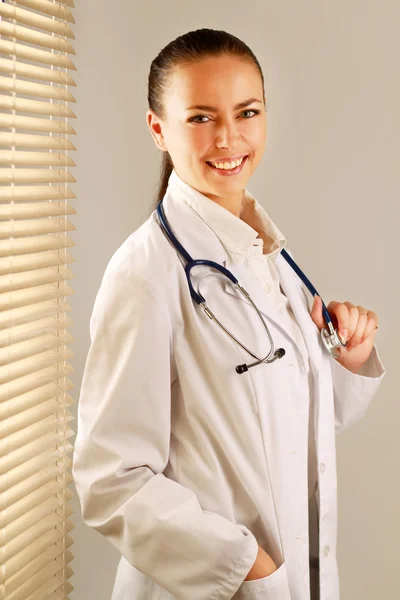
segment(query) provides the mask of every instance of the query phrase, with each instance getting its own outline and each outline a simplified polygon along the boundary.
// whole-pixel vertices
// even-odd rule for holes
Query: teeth
[[[243,161],[245,157],[241,157],[243,158],[237,160],[230,163],[229,162],[221,163],[214,163],[210,161],[212,165],[219,169],[230,170],[235,168],[240,165]]]

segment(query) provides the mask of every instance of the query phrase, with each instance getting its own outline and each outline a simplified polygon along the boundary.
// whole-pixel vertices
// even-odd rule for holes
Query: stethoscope
[[[259,310],[248,293],[239,283],[236,277],[225,267],[213,261],[204,259],[194,260],[180,243],[172,232],[166,219],[161,200],[157,207],[157,212],[162,229],[176,249],[187,261],[184,267],[191,295],[194,301],[201,306],[208,317],[216,322],[221,329],[235,342],[257,360],[252,363],[239,365],[235,368],[237,373],[242,374],[252,367],[262,363],[271,363],[285,355],[284,347],[275,351],[272,337],[266,324]],[[226,329],[207,306],[206,301],[199,289],[200,281],[195,292],[189,275],[192,268],[201,265],[212,267],[228,278],[241,293],[248,299],[255,310],[267,333],[271,344],[271,349],[266,357],[261,358],[250,350]],[[321,337],[325,346],[334,359],[340,356],[339,347],[346,347],[347,343],[342,342],[338,334],[338,330],[334,329],[330,315],[322,300],[322,311],[329,330],[322,328]],[[317,291],[285,249],[281,249],[281,253],[289,264],[298,275],[313,295],[319,295]]]

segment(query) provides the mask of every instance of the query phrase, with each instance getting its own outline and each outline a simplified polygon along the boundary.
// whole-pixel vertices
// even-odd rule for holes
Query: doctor
[[[155,209],[147,221],[127,238],[110,259],[96,297],[90,322],[90,346],[82,379],[73,465],[73,474],[85,523],[106,537],[122,553],[111,600],[339,600],[339,580],[336,557],[337,527],[337,493],[335,436],[363,417],[386,373],[374,343],[379,319],[375,312],[348,302],[331,301],[327,308],[340,334],[350,342],[337,360],[324,348],[319,332],[325,325],[320,300],[313,297],[280,253],[287,240],[246,185],[262,159],[266,141],[267,121],[263,74],[255,57],[247,45],[228,33],[202,29],[179,37],[166,47],[151,64],[147,123],[157,147],[164,152],[163,175],[158,195],[172,231],[192,257],[216,261],[232,271],[261,311],[277,348],[284,347],[286,355],[270,364],[262,363],[239,375],[234,368],[251,357],[212,322],[191,298],[184,270],[185,262],[162,231]],[[211,309],[242,343],[263,357],[270,349],[268,338],[251,304],[211,268],[197,267],[192,272],[193,287],[199,286]],[[239,160],[238,169],[227,163]]]

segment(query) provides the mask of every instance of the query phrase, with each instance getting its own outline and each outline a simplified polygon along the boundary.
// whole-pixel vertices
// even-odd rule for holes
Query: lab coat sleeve
[[[376,344],[372,348],[371,354],[358,373],[353,373],[340,364],[334,357],[330,355],[333,387],[334,395],[335,417],[335,426],[336,434],[339,434],[363,417],[376,394],[386,373],[385,369],[380,358]]]
[[[73,475],[84,522],[107,538],[134,567],[154,580],[178,600],[229,600],[238,589],[256,559],[258,548],[257,539],[246,526],[232,522],[215,512],[202,509],[196,495],[188,488],[165,476],[163,472],[169,460],[171,425],[171,384],[173,380],[173,351],[170,320],[162,292],[154,289],[152,284],[132,272],[132,267],[118,267],[105,274],[96,298],[90,322],[91,343],[85,365],[78,407],[77,431],[73,460]]]

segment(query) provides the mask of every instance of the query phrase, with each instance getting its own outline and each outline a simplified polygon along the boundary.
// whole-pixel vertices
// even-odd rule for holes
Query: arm
[[[377,392],[386,373],[386,371],[379,357],[377,346],[375,344],[368,359],[357,373],[353,373],[338,362],[334,357],[330,356],[334,395],[335,413],[335,424],[336,434],[340,433],[362,418]]]
[[[91,341],[84,372],[78,408],[78,428],[73,461],[73,473],[84,522],[107,538],[133,566],[154,580],[179,600],[226,600],[232,597],[255,562],[258,550],[256,538],[244,525],[236,524],[214,512],[203,510],[194,492],[162,474],[169,460],[171,409],[171,365],[173,361],[170,324],[162,295],[147,282],[125,269],[118,268],[104,277],[96,299],[90,323]]]
[[[336,434],[340,433],[362,418],[377,392],[386,373],[375,343],[367,360],[356,373],[346,368],[336,359],[329,354],[333,386],[335,413],[335,426]],[[307,288],[302,281],[300,285],[313,319],[319,330],[326,325],[322,318],[322,309],[317,310],[317,315],[321,320],[320,324],[316,323],[312,315],[314,308],[314,298],[311,298]],[[292,259],[294,254],[286,248]]]

